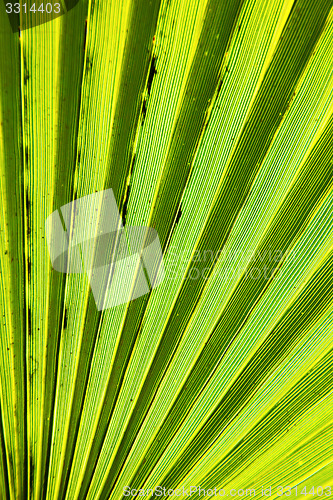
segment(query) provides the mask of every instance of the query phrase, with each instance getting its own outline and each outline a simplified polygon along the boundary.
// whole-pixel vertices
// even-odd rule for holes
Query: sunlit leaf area
[[[333,494],[333,0],[81,0],[70,6],[68,1],[48,3],[59,15],[49,19],[41,1],[13,4],[0,0],[0,284],[0,500],[100,500],[160,496],[202,498],[253,497],[309,500]],[[48,243],[60,248],[73,231],[63,219],[60,233],[45,230],[47,219],[65,206],[90,195],[93,200],[106,190],[114,195],[121,227],[151,228],[158,237],[164,269],[164,278],[139,296],[116,304],[116,294],[136,282],[121,258],[108,293],[108,307],[97,307],[89,270],[56,269]],[[90,216],[88,208],[82,219],[82,234],[87,234]]]

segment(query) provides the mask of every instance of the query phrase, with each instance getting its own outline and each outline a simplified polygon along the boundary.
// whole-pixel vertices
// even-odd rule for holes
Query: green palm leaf
[[[0,184],[1,195],[0,258],[1,279],[0,398],[0,499],[103,499],[123,497],[126,485],[134,490],[192,488],[223,489],[228,496],[245,496],[250,489],[277,498],[282,493],[295,497],[329,496],[332,484],[333,337],[333,6],[329,0],[231,0],[81,0],[72,8],[60,2],[66,13],[48,22],[44,14],[21,11],[11,24],[3,1],[0,5]],[[150,226],[158,231],[166,273],[162,283],[139,298],[101,311],[97,309],[87,273],[60,273],[53,268],[48,250],[45,221],[52,213],[73,200],[111,188],[125,226]],[[14,25],[34,27],[12,31]],[[121,279],[127,279],[123,265]]]

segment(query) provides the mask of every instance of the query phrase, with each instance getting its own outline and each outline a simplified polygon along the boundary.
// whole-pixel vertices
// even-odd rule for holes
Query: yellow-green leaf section
[[[124,487],[145,491],[160,485],[168,489],[197,487],[241,491],[253,488],[260,497],[262,487],[276,499],[284,486],[286,496],[308,499],[332,494],[333,328],[333,7],[331,0],[123,0],[79,0],[71,10],[67,1],[61,3],[66,13],[46,23],[39,11],[16,14],[16,26],[36,25],[13,33],[4,2],[0,2],[0,271],[1,336],[0,343],[0,496],[3,500],[104,499],[124,497]],[[44,223],[51,213],[78,198],[112,188],[124,226],[151,226],[158,232],[166,272],[162,284],[135,300],[101,311],[97,309],[87,274],[60,273],[52,268]]]

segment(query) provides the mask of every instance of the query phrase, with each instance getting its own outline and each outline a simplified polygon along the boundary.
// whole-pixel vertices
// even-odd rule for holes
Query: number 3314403
[[[45,12],[49,14],[54,13],[56,14],[61,12],[61,6],[59,2],[54,4],[50,3],[45,3],[45,8],[43,3],[36,7],[36,4],[34,3],[29,7],[26,3],[22,4],[18,3],[6,3],[6,11],[8,14],[13,13],[18,13],[23,12],[21,13],[34,12],[32,13],[40,12],[44,13]]]

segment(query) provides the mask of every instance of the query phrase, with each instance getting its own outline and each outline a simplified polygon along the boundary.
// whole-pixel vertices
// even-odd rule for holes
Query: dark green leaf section
[[[333,387],[331,374],[333,367],[333,351],[331,350],[288,392],[286,396],[277,403],[246,436],[243,440],[239,442],[203,481],[203,484],[222,484],[225,479],[239,473],[241,464],[241,469],[245,469],[253,460],[260,450],[260,456],[288,431],[292,426],[297,425],[297,421],[331,391]]]
[[[333,254],[331,254],[324,264],[310,280],[301,294],[267,338],[233,385],[222,399],[214,413],[175,463],[172,470],[165,478],[164,482],[166,487],[177,484],[184,478],[187,473],[214,442],[230,422],[237,415],[272,372],[283,360],[317,320],[329,308],[333,290]],[[198,374],[197,380],[203,376],[205,367],[210,360],[220,356],[224,349],[219,352],[215,352],[210,356],[202,356],[199,360],[198,364],[202,369]],[[215,333],[219,335],[224,344],[223,334],[228,338],[227,330],[219,325]],[[194,378],[191,377],[189,390],[191,391]],[[328,386],[332,389],[332,380]]]
[[[128,32],[123,57],[119,97],[118,95],[111,135],[111,146],[108,161],[109,165],[105,188],[112,188],[118,205],[122,206],[125,200],[126,181],[131,167],[134,152],[133,148],[135,139],[140,122],[140,116],[142,105],[142,98],[145,87],[149,82],[149,75],[152,58],[153,40],[155,33],[161,0],[136,0],[132,2]]]
[[[198,251],[209,250],[215,256],[225,242],[236,218],[249,193],[253,181],[266,154],[275,133],[287,109],[295,87],[307,63],[325,23],[330,7],[330,2],[322,0],[315,8],[304,1],[300,1],[295,4],[284,30],[273,59],[261,86],[230,163],[215,204],[198,247]],[[158,387],[191,314],[200,298],[201,292],[206,280],[200,278],[194,281],[187,280],[181,290],[176,304],[168,323],[146,379],[114,461],[103,493],[105,497],[110,492],[133,442],[135,436],[143,421]],[[295,226],[284,243],[277,239],[278,245],[286,251],[301,228]],[[262,292],[267,285],[257,281],[257,289],[252,291],[248,306],[249,310]],[[140,326],[139,322],[133,322],[133,316],[128,315],[126,332],[133,332]],[[207,262],[194,262],[194,266],[199,269],[199,276],[204,276],[203,269],[207,267]],[[323,178],[322,182],[328,184],[329,180],[326,167],[326,177],[321,167],[318,171],[318,179]],[[303,224],[315,205],[310,203],[304,210]],[[240,326],[246,315],[242,307],[237,325]],[[161,220],[170,209],[165,204],[163,217],[161,212],[155,220]],[[229,319],[230,325],[240,310],[235,309]],[[317,202],[323,194],[320,189],[316,195]],[[162,451],[163,447],[160,443],[157,455]],[[214,367],[214,362],[210,359],[209,364]],[[198,393],[202,386],[203,382],[197,388]],[[307,185],[307,190],[315,188]],[[160,227],[156,226],[160,235]],[[164,242],[162,229],[162,245]]]
[[[8,471],[7,466],[5,441],[4,434],[2,417],[1,404],[0,407],[0,498],[9,499],[10,497],[8,479]]]
[[[14,408],[4,398],[2,405],[4,433],[7,437],[6,441],[6,459],[8,466],[8,478],[15,489],[10,493],[18,498],[26,493],[27,461],[26,431],[27,427],[26,360],[26,297],[25,280],[26,268],[24,254],[25,222],[23,214],[26,201],[23,168],[21,105],[21,49],[18,34],[13,34],[5,9],[4,2],[0,2],[0,91],[3,141],[1,145],[4,153],[5,161],[1,169],[5,173],[1,179],[1,186],[6,195],[7,207],[3,206],[5,218],[0,221],[1,238],[4,244],[1,267],[6,266],[11,276],[10,287],[7,291],[8,295],[7,311],[1,310],[1,322],[12,334],[9,345],[5,345],[5,339],[3,335],[1,340],[5,357],[15,380],[15,387],[10,387],[11,381],[0,380],[2,388],[8,386],[7,391],[11,392],[14,398]],[[16,451],[10,446],[16,438],[18,447]],[[6,391],[3,388],[2,395],[6,398]],[[13,432],[10,441],[9,436],[11,428]],[[5,230],[8,235],[5,239]],[[0,276],[3,281],[5,276]]]
[[[184,384],[182,389],[174,405],[167,416],[138,471],[132,483],[134,487],[139,487],[170,441],[177,430],[185,419],[188,412],[214,371],[232,340],[247,320],[251,312],[270,283],[273,275],[279,271],[282,260],[299,237],[312,214],[333,183],[329,169],[333,148],[332,136],[333,124],[332,120],[310,156],[301,174],[290,191],[264,239],[257,250],[255,257],[249,265],[223,311],[219,321],[210,337],[203,348],[193,369]],[[157,367],[164,366],[163,352],[162,347],[153,360],[159,360]],[[271,258],[273,248],[274,254],[281,255],[280,263]],[[309,184],[308,180],[310,173],[315,174],[313,183]],[[325,306],[324,295],[318,309]],[[137,417],[135,413],[129,425],[129,429]],[[130,439],[126,434],[123,443],[124,446]],[[309,312],[313,305],[309,304]],[[256,269],[256,274],[251,272]]]

